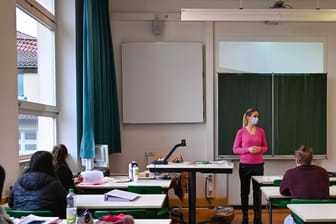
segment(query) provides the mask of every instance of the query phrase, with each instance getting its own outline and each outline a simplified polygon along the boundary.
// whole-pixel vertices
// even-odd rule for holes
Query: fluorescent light
[[[181,8],[181,21],[272,21],[313,22],[336,22],[336,9],[270,9],[193,9]]]

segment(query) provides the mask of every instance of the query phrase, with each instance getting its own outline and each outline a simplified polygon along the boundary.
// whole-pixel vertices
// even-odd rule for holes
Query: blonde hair
[[[248,122],[248,117],[252,115],[252,113],[256,112],[258,110],[255,108],[249,108],[249,110],[248,108],[244,114],[243,113],[242,126],[243,128],[247,126]]]

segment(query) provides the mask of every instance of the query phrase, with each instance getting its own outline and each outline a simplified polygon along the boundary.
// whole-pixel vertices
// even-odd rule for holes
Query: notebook
[[[140,195],[136,193],[131,192],[117,189],[114,189],[104,194],[104,200],[107,201],[132,201],[139,197]]]

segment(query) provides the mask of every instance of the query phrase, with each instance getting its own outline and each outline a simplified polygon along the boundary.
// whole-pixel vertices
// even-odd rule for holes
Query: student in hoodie
[[[67,193],[61,183],[56,176],[53,166],[53,157],[51,153],[46,151],[37,151],[32,155],[29,168],[16,182],[11,191],[8,202],[9,207],[19,210],[50,210],[56,216],[62,219],[66,217],[66,197]]]

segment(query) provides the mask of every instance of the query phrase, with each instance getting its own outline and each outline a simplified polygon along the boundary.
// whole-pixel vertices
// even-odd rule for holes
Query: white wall
[[[62,143],[66,145],[71,155],[68,159],[69,164],[73,172],[76,172],[80,170],[79,156],[79,152],[77,152],[77,136],[76,95],[76,56],[75,9],[75,1],[61,0],[57,0],[56,2],[57,21],[56,42],[57,47],[56,50],[56,61],[57,87],[57,101],[60,111],[58,123],[58,131],[57,135],[58,143]]]
[[[0,164],[6,169],[6,180],[3,193],[3,196],[9,193],[9,187],[16,179],[19,173],[18,156],[18,116],[17,93],[17,81],[16,58],[16,41],[15,8],[16,6],[15,1],[9,0],[2,0],[0,3],[0,24],[1,36],[0,47],[1,51],[0,56],[0,67],[1,69],[0,76],[0,140],[1,144],[0,149]]]
[[[216,96],[216,82],[215,75],[217,71],[217,45],[220,40],[235,40],[286,41],[318,40],[326,43],[327,48],[326,56],[327,60],[325,69],[328,74],[328,115],[329,119],[328,126],[328,151],[329,159],[325,161],[315,161],[329,170],[336,170],[334,164],[336,159],[334,148],[336,143],[332,137],[335,127],[335,122],[330,115],[334,113],[335,108],[332,103],[334,93],[335,77],[333,73],[336,69],[331,61],[334,56],[336,41],[331,37],[335,36],[336,28],[336,23],[281,23],[277,25],[266,25],[262,22],[245,23],[241,22],[179,22],[179,8],[184,7],[218,7],[237,8],[237,1],[194,1],[168,1],[156,1],[146,0],[134,2],[126,0],[110,0],[111,23],[116,65],[119,83],[121,82],[120,53],[120,43],[127,41],[199,41],[203,42],[205,51],[204,63],[205,67],[205,84],[206,120],[204,124],[156,125],[122,125],[122,140],[123,150],[121,154],[112,154],[111,159],[111,172],[126,172],[128,162],[132,159],[139,161],[140,167],[144,170],[145,162],[144,153],[151,151],[167,151],[182,138],[186,138],[188,147],[180,150],[186,160],[205,159],[215,159],[215,137],[216,108],[215,104]],[[238,161],[232,175],[228,175],[228,181],[225,175],[216,175],[216,196],[223,197],[228,196],[229,204],[240,205],[239,190]],[[265,165],[265,175],[282,175],[287,168],[295,166],[292,160],[266,160]],[[163,27],[161,35],[155,37],[151,32],[151,19],[157,14],[163,21]],[[243,1],[250,8],[268,8],[273,1],[262,1]],[[317,1],[305,1],[303,5],[299,5],[301,1],[285,1],[289,4],[298,8],[315,8]],[[202,175],[198,175],[197,195],[200,197],[204,196],[204,188]],[[321,2],[319,7],[326,7],[328,3],[331,8],[336,8],[335,2],[329,1],[323,1],[323,6]],[[121,85],[119,84],[119,94],[121,98]]]
[[[122,135],[122,153],[118,154],[112,154],[110,163],[111,173],[127,173],[128,163],[132,160],[136,160],[140,165],[140,170],[144,170],[146,165],[145,160],[145,152],[168,152],[175,144],[179,143],[181,139],[185,138],[187,143],[187,147],[179,148],[176,150],[182,153],[185,159],[191,160],[213,158],[213,146],[207,147],[212,144],[212,140],[207,138],[208,131],[212,131],[212,112],[206,114],[205,120],[210,124],[203,123],[191,124],[150,124],[128,125],[122,125],[121,129]],[[203,31],[209,29],[207,23],[196,23],[188,24],[177,21],[172,21],[164,23],[163,34],[156,38],[151,32],[151,22],[147,21],[128,22],[122,21],[111,21],[112,32],[116,66],[119,84],[119,102],[121,102],[121,89],[120,82],[121,78],[120,47],[120,43],[134,41],[140,42],[145,41],[195,41],[204,43],[208,39],[211,43],[212,38],[207,35],[212,33]],[[205,58],[204,67],[208,70],[212,70],[212,65],[207,63]],[[212,80],[207,77],[204,81],[205,85],[212,85]],[[212,48],[205,48],[205,54],[212,55]],[[207,98],[212,96],[212,93],[206,94]],[[205,102],[207,103],[212,102],[211,98]],[[210,90],[213,88],[207,88],[206,91]]]

